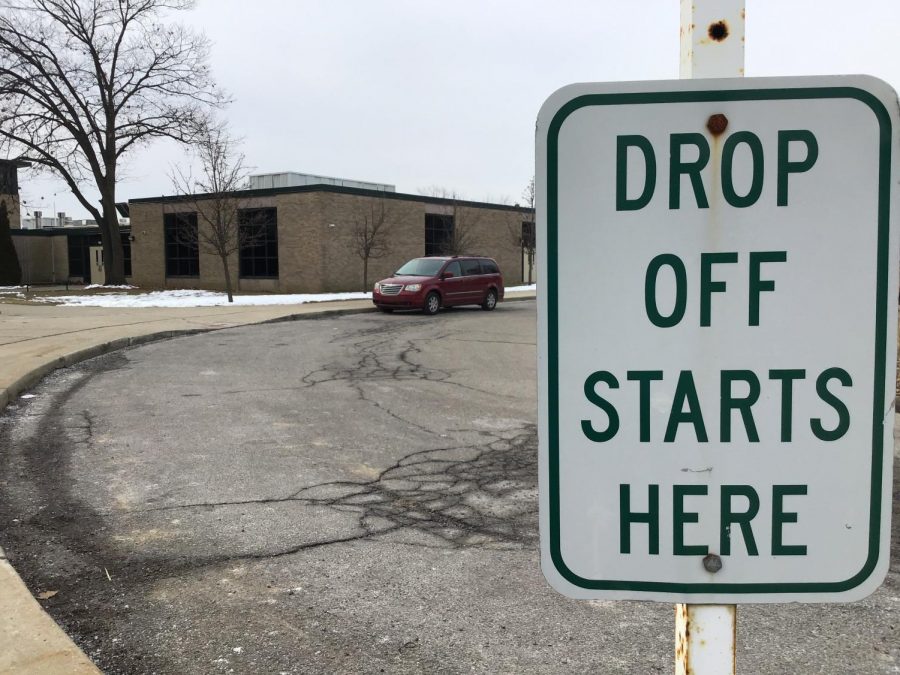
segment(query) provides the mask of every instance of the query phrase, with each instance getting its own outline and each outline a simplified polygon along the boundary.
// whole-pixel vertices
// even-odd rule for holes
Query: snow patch
[[[108,308],[166,308],[189,307],[235,306],[260,306],[287,305],[344,300],[371,299],[371,293],[358,292],[342,293],[309,294],[259,295],[234,295],[234,303],[229,304],[225,293],[199,290],[172,290],[135,294],[113,293],[97,295],[76,295],[33,298],[37,302],[57,303],[62,306],[90,306]]]
[[[170,308],[189,307],[297,305],[314,302],[321,302],[371,299],[371,292],[358,292],[307,294],[234,295],[234,303],[229,304],[225,293],[211,291],[182,289],[133,294],[121,293],[110,293],[83,295],[69,295],[38,297],[32,298],[36,302],[54,303],[63,306],[86,306],[108,308]],[[505,288],[506,292],[535,291],[536,284]],[[90,285],[86,289],[134,289],[134,286],[108,286]],[[0,294],[4,290],[0,286]]]
[[[137,286],[129,285],[111,285],[91,284],[84,287],[84,290],[103,289],[124,289],[126,290],[135,289],[139,288]]]

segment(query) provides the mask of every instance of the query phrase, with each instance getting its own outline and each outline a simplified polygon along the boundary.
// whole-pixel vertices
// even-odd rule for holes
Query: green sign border
[[[854,87],[811,87],[807,88],[781,88],[594,94],[581,95],[569,101],[556,112],[547,130],[547,202],[548,384],[550,551],[553,564],[561,576],[572,584],[583,589],[679,593],[729,593],[740,594],[845,592],[863,583],[876,567],[880,553],[883,458],[883,412],[885,408],[885,376],[888,300],[891,155],[892,128],[890,115],[880,100],[870,92]],[[870,108],[879,122],[877,275],[876,322],[872,432],[872,454],[868,557],[860,572],[841,582],[706,583],[651,582],[589,579],[579,576],[569,569],[562,557],[560,531],[558,351],[559,347],[558,286],[558,152],[559,133],[564,122],[573,112],[585,107],[596,106],[780,100],[840,99],[856,99]]]

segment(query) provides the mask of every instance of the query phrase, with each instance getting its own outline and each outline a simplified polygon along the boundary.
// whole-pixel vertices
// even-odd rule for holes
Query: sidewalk
[[[324,315],[374,311],[370,299],[274,306],[114,309],[36,305],[0,304],[0,410],[51,371],[111,351],[150,340],[243,325]],[[27,589],[0,549],[0,673],[39,675],[71,674],[76,675],[100,673],[93,664],[43,610]],[[534,298],[534,291],[507,293],[507,300]]]

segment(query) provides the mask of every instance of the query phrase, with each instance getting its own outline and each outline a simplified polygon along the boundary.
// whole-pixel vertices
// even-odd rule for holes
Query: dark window
[[[73,235],[69,235],[67,238],[69,277],[74,279],[79,278],[86,279],[85,273],[87,268],[87,265],[84,259],[84,248],[83,237]]]
[[[199,277],[199,250],[197,238],[198,229],[196,213],[170,213],[164,215],[164,232],[166,276],[171,277]]]
[[[481,274],[480,264],[478,260],[469,259],[461,261],[462,272],[463,276],[472,276]]]
[[[494,261],[490,260],[481,260],[482,272],[484,274],[499,274],[499,269],[497,265]]]
[[[131,248],[130,233],[122,233],[121,235],[123,251],[124,275],[127,277],[132,276],[131,253]]]
[[[74,279],[80,278],[86,283],[91,283],[91,273],[90,246],[101,246],[101,235],[81,234],[72,233],[67,235],[68,260],[69,264],[69,278]]]
[[[522,233],[521,238],[522,244],[522,248],[526,250],[534,250],[536,242],[535,223],[530,221],[524,221],[522,224]]]
[[[241,278],[277,278],[279,273],[278,263],[277,216],[275,208],[241,209],[238,214],[241,244],[239,264]]]
[[[453,230],[453,215],[431,214],[426,214],[425,219],[425,255],[444,255],[447,245],[451,241]]]

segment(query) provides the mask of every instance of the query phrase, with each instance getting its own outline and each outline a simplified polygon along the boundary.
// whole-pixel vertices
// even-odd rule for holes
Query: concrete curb
[[[0,673],[15,675],[54,675],[63,673],[74,675],[100,675],[101,671],[92,662],[57,624],[37,601],[9,562],[4,551],[0,547]],[[369,307],[300,312],[279,317],[225,326],[159,331],[146,334],[103,341],[95,345],[53,357],[0,390],[0,412],[23,392],[33,387],[53,371],[118,350],[162,340],[246,326],[302,320],[312,320],[345,315],[377,312],[375,306]],[[504,303],[534,299],[534,294],[505,298]]]

